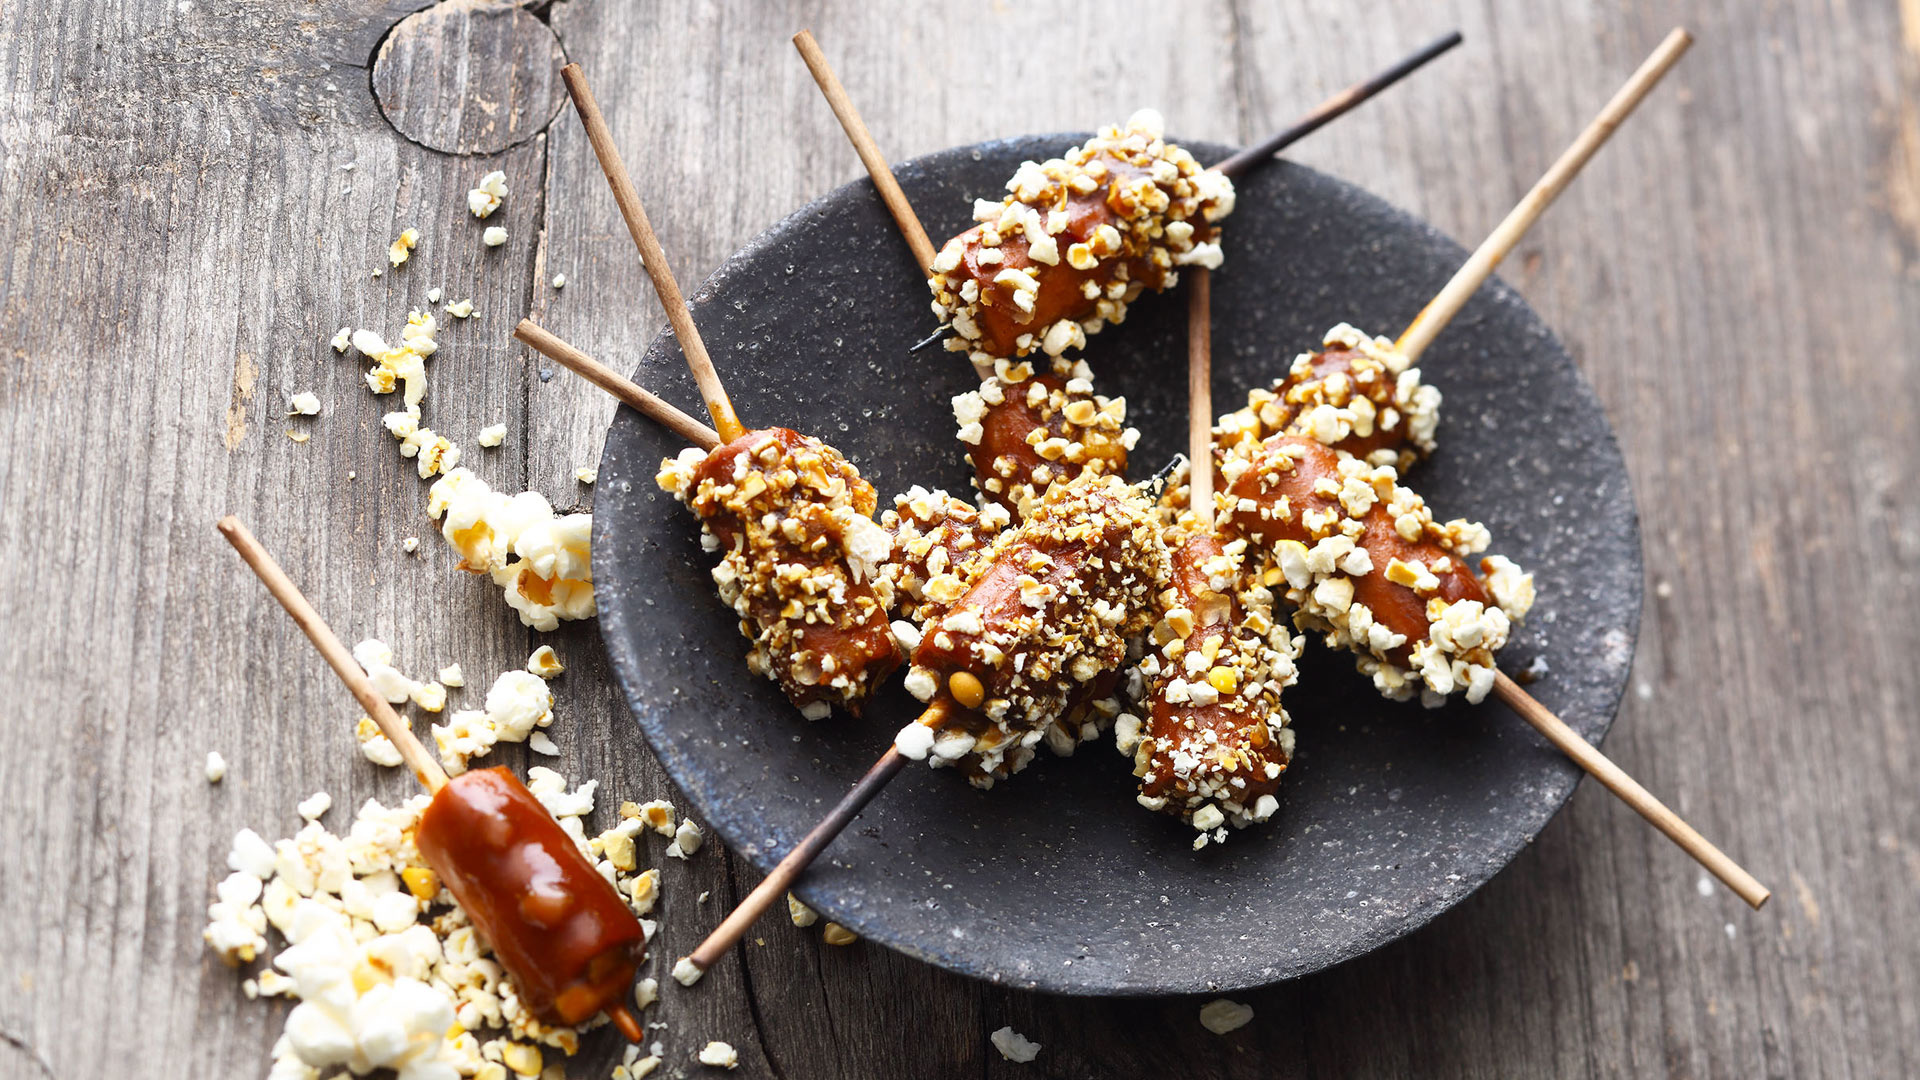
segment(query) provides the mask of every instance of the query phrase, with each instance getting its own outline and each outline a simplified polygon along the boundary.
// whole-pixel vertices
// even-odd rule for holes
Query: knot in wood
[[[490,154],[527,141],[551,123],[564,101],[564,88],[558,73],[567,60],[560,42],[548,25],[519,5],[498,0],[445,0],[396,23],[378,50],[373,67],[373,88],[382,113],[401,135],[428,148],[456,154]]]

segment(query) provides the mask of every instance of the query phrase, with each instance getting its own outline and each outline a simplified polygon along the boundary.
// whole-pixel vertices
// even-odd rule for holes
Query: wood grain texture
[[[1920,330],[1920,5],[1851,3],[1548,6],[1406,0],[901,6],[560,0],[488,20],[539,18],[590,75],[677,274],[691,288],[745,239],[861,169],[787,40],[811,26],[885,152],[897,158],[1002,134],[1084,128],[1153,103],[1185,137],[1245,141],[1450,25],[1466,31],[1463,48],[1299,146],[1292,156],[1372,188],[1472,245],[1670,26],[1685,20],[1700,43],[1527,238],[1504,269],[1572,349],[1608,406],[1636,481],[1651,581],[1634,686],[1606,752],[1777,891],[1755,915],[1592,784],[1503,875],[1413,938],[1327,974],[1252,995],[1255,1023],[1224,1038],[1199,1028],[1199,1000],[1075,1001],[1004,991],[773,919],[693,991],[671,990],[649,1015],[677,1068],[710,1037],[739,1047],[746,1076],[1901,1075],[1920,1069],[1920,753],[1910,703],[1920,690],[1920,497],[1913,488]],[[414,1],[50,0],[0,12],[0,519],[1,725],[12,758],[0,802],[0,1073],[55,1076],[260,1076],[285,1006],[247,1000],[198,936],[233,831],[291,832],[297,799],[328,789],[337,826],[363,798],[398,799],[412,782],[353,753],[353,704],[210,527],[223,512],[242,513],[346,640],[379,635],[416,675],[458,659],[475,695],[544,640],[570,665],[556,685],[563,773],[600,778],[602,806],[671,792],[661,768],[635,744],[592,625],[532,635],[429,534],[422,482],[394,451],[356,364],[325,347],[341,324],[393,331],[433,284],[474,300],[482,318],[443,329],[425,415],[489,482],[544,491],[561,508],[591,501],[571,473],[596,459],[612,401],[510,341],[524,313],[619,369],[665,326],[577,121],[517,126],[495,154],[447,155],[403,138],[375,103],[370,64]],[[718,848],[664,865],[659,958],[687,951],[753,881]],[[506,86],[507,51],[456,34],[447,72],[395,80],[414,116],[445,118]],[[507,246],[483,248],[463,193],[493,167],[508,173]],[[1033,1065],[1003,1062],[986,1035],[1007,1023],[1044,1045]],[[388,241],[409,224],[424,234],[412,264],[372,279]],[[603,1077],[618,1048],[592,1039],[568,1075]],[[311,388],[327,403],[319,418],[286,421],[284,395]],[[684,373],[637,371],[692,408]],[[481,451],[471,437],[496,420],[510,425],[505,446]],[[199,773],[210,748],[233,764],[217,788]]]

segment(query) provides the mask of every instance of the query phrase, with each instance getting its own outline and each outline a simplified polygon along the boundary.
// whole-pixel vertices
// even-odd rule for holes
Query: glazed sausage
[[[523,1004],[544,1022],[568,1027],[581,1024],[611,1006],[620,1006],[646,951],[643,929],[628,906],[533,794],[505,768],[495,767],[455,775],[431,800],[415,830],[417,848],[513,978]]]
[[[990,377],[977,389],[953,398],[959,440],[967,446],[967,461],[974,471],[974,485],[984,498],[1004,507],[1017,521],[1051,484],[1087,472],[1123,476],[1139,432],[1125,426],[1126,401],[1095,395],[1083,363],[1072,373],[1032,375],[1028,364],[1000,365],[1009,374]]]
[[[1268,389],[1250,391],[1246,407],[1222,417],[1215,431],[1216,445],[1224,455],[1250,451],[1270,437],[1281,434],[1306,436],[1375,465],[1393,465],[1402,472],[1432,452],[1441,396],[1437,388],[1422,384],[1419,370],[1385,338],[1368,338],[1344,322],[1326,333],[1321,351],[1299,354],[1285,376]]]
[[[1276,587],[1284,585],[1302,624],[1324,631],[1331,646],[1353,650],[1380,691],[1402,700],[1420,688],[1429,706],[1457,690],[1476,703],[1490,690],[1495,672],[1493,654],[1507,641],[1511,620],[1523,618],[1533,601],[1532,578],[1502,556],[1481,559],[1479,576],[1467,561],[1489,543],[1485,527],[1462,520],[1437,523],[1419,495],[1398,484],[1395,470],[1347,457],[1309,437],[1281,435],[1267,440],[1249,457],[1229,457],[1222,467],[1230,510],[1226,528],[1265,546],[1272,564],[1266,579]]]
[[[966,579],[952,572],[931,577],[925,591],[945,609],[926,625],[913,652],[906,688],[934,709],[896,736],[895,746],[908,757],[958,765],[981,787],[1022,769],[1033,757],[1033,748],[1076,699],[1075,690],[1118,668],[1126,657],[1126,637],[1141,632],[1149,622],[1152,599],[1167,571],[1167,553],[1144,497],[1116,477],[1085,472],[1069,482],[1053,485],[1020,526],[1000,533],[987,555],[968,564]]]
[[[1125,318],[1128,305],[1144,291],[1172,287],[1181,265],[1219,266],[1218,221],[1233,210],[1233,183],[1220,172],[1203,169],[1185,149],[1164,142],[1160,115],[1144,109],[1123,126],[1111,125],[1060,159],[1024,163],[1006,187],[1010,194],[1000,202],[977,201],[974,227],[949,241],[936,256],[929,281],[935,314],[956,331],[947,348],[967,352],[978,365],[1039,350],[1052,357],[1085,345],[1086,335]]]
[[[774,680],[809,719],[824,718],[835,705],[857,715],[874,688],[899,665],[903,657],[888,622],[895,596],[885,571],[893,540],[871,517],[877,501],[874,489],[840,453],[818,440],[784,428],[753,430],[707,454],[691,448],[664,462],[655,482],[691,508],[703,522],[703,544],[723,557],[712,573],[721,596],[741,617],[740,629],[750,642],[749,668]]]
[[[1152,629],[1151,649],[1140,666],[1150,692],[1150,710],[1144,735],[1136,718],[1123,718],[1116,727],[1117,745],[1134,758],[1141,805],[1182,817],[1200,831],[1194,848],[1225,840],[1227,823],[1237,827],[1269,818],[1279,806],[1274,794],[1292,755],[1293,735],[1280,693],[1294,682],[1298,646],[1285,627],[1271,619],[1273,595],[1261,585],[1239,591],[1248,540],[1223,541],[1211,532],[1198,532],[1172,553],[1170,586],[1161,596],[1161,615]]]

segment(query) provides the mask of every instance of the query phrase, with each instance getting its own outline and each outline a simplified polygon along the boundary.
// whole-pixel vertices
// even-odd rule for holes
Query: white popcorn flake
[[[411,696],[411,700],[424,711],[435,713],[441,712],[445,706],[447,698],[445,685],[435,681],[430,681],[421,685]]]
[[[289,398],[288,415],[317,415],[321,410],[321,402],[317,395],[311,392],[301,392],[293,395]]]
[[[319,791],[297,804],[297,811],[302,818],[308,821],[316,821],[332,807],[332,798],[326,791]]]
[[[204,772],[207,782],[211,784],[217,784],[223,780],[227,771],[227,764],[223,756],[217,751],[210,751],[207,756],[205,763]]]
[[[704,841],[704,833],[695,822],[688,818],[681,821],[674,834],[674,841],[667,851],[668,856],[683,859],[689,858],[700,849]]]
[[[484,231],[482,239],[485,246],[496,247],[506,244],[508,237],[507,230],[499,226],[490,226]]]
[[[333,337],[330,342],[331,347],[338,353],[344,353],[352,343],[352,332],[351,328],[343,326]]]
[[[497,423],[484,428],[478,433],[477,440],[478,444],[483,447],[491,448],[500,446],[503,442],[508,429],[504,423]]]
[[[925,760],[934,747],[935,737],[933,730],[927,726],[916,722],[908,724],[897,733],[894,742],[895,747],[903,756],[916,761]]]
[[[589,466],[576,467],[573,475],[576,481],[582,484],[591,485],[597,481],[597,469]]]
[[[444,295],[442,287],[435,286],[429,289],[426,294],[426,298],[429,304],[439,303]]]
[[[463,319],[471,318],[474,313],[474,306],[471,298],[465,298],[460,300],[451,302],[445,305],[444,309],[447,314],[453,317]]]
[[[677,961],[672,971],[673,978],[683,986],[689,987],[698,982],[704,973],[703,969],[694,964],[690,957],[683,957]]]
[[[789,915],[792,922],[796,927],[804,928],[814,925],[818,918],[818,914],[812,909],[797,899],[790,891],[786,896]]]
[[[1209,1031],[1218,1035],[1223,1035],[1243,1027],[1253,1019],[1254,1011],[1250,1006],[1222,998],[1208,1003],[1200,1011],[1200,1022]]]
[[[1041,1046],[1018,1033],[1010,1026],[1004,1026],[991,1033],[990,1042],[1005,1059],[1018,1063],[1030,1063],[1036,1058]]]
[[[556,290],[563,289],[567,283],[567,276],[563,273],[556,273],[551,280],[551,287]]]
[[[526,666],[527,671],[544,679],[550,679],[564,672],[565,668],[550,645],[542,645],[530,656]]]
[[[731,1070],[737,1068],[739,1060],[738,1055],[734,1048],[726,1042],[718,1041],[710,1041],[698,1052],[698,1061],[705,1066],[723,1068]]]
[[[403,551],[408,554],[412,554],[417,552],[420,545],[418,538],[410,536],[403,539],[402,544]]]
[[[420,239],[419,229],[410,227],[403,230],[390,246],[388,254],[391,265],[396,268],[406,263]]]
[[[558,747],[544,731],[535,731],[529,738],[527,744],[532,751],[546,756],[558,756],[560,752]]]
[[[438,673],[438,681],[448,687],[461,687],[465,686],[463,670],[459,664],[455,663],[442,668]]]
[[[485,174],[477,187],[468,191],[468,208],[475,217],[483,219],[489,216],[498,209],[509,192],[504,172],[496,170]]]

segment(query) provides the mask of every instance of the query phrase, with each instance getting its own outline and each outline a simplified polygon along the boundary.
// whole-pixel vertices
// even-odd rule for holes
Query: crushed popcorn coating
[[[977,389],[953,398],[954,415],[979,497],[1005,508],[1018,521],[1051,485],[1085,472],[1125,475],[1130,450],[1140,437],[1137,430],[1126,426],[1126,399],[1095,395],[1086,363],[1057,362],[1054,374],[1031,375],[1030,365],[999,362],[995,373]]]
[[[928,591],[948,608],[925,626],[905,684],[910,693],[937,706],[896,736],[896,749],[938,767],[955,765],[982,788],[1027,766],[1035,747],[1075,704],[1119,668],[1127,654],[1127,639],[1147,629],[1159,582],[1169,574],[1169,556],[1145,496],[1111,475],[1087,473],[1053,486],[1019,526],[999,532],[988,552],[966,565],[966,579],[946,574],[928,581]],[[1067,731],[1068,744],[1099,734],[1097,723]]]
[[[1264,440],[1280,434],[1305,436],[1376,465],[1392,465],[1403,472],[1433,451],[1442,397],[1439,389],[1422,383],[1419,369],[1388,338],[1367,336],[1343,322],[1324,334],[1322,351],[1301,353],[1272,388],[1251,390],[1244,408],[1221,416],[1213,432],[1216,445],[1228,460],[1250,456]]]
[[[704,544],[721,554],[712,574],[722,600],[740,616],[740,631],[749,640],[748,669],[773,680],[807,718],[822,719],[836,706],[857,715],[874,688],[898,665],[902,656],[889,624],[896,591],[886,569],[893,555],[892,537],[872,520],[877,495],[855,467],[829,445],[785,428],[753,430],[707,454],[693,447],[662,463],[655,482],[701,518]]]
[[[1087,335],[1126,318],[1128,305],[1142,293],[1172,287],[1180,266],[1218,267],[1222,258],[1217,225],[1234,207],[1234,186],[1221,172],[1203,169],[1188,151],[1164,141],[1160,115],[1144,109],[1122,125],[1110,125],[1060,158],[1021,164],[1000,203],[976,202],[976,226],[948,242],[936,256],[929,281],[935,313],[956,331],[947,348],[968,353],[977,365],[1041,351],[1052,357],[1085,345]]]
[[[946,605],[927,591],[934,578],[958,580],[965,577],[968,564],[988,551],[994,537],[1012,520],[1007,511],[996,503],[983,510],[942,490],[930,490],[917,485],[895,498],[893,506],[881,514],[880,526],[892,536],[893,556],[882,572],[892,586],[899,614],[912,622],[894,625],[897,640],[904,633],[916,645],[920,636],[916,625],[925,624]],[[949,603],[957,594],[938,589]]]

